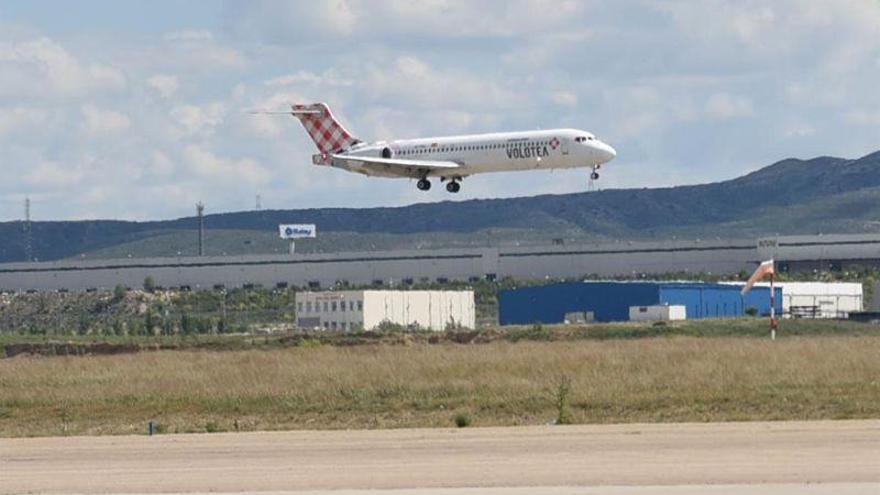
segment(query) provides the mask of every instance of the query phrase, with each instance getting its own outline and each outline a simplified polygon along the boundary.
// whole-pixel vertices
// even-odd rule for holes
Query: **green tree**
[[[144,290],[147,292],[151,293],[155,291],[156,289],[156,285],[155,281],[152,276],[148,276],[144,279],[143,286]]]

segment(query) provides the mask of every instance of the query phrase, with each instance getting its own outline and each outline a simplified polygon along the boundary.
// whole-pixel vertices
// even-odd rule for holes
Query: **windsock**
[[[742,288],[741,293],[743,296],[747,294],[755,284],[766,276],[769,275],[775,274],[775,264],[773,259],[762,262],[750,277]]]

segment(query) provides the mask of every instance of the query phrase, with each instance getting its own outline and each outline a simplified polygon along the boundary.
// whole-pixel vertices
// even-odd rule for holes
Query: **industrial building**
[[[705,240],[646,242],[611,242],[537,246],[503,246],[497,247],[320,254],[301,254],[94,260],[84,259],[0,264],[0,290],[16,291],[33,290],[112,290],[117,284],[133,288],[142,286],[146,277],[151,277],[161,287],[188,287],[194,290],[251,286],[276,287],[297,286],[315,290],[349,285],[396,286],[416,283],[511,278],[519,280],[576,279],[603,277],[642,277],[646,274],[710,272],[720,274],[750,273],[761,260],[775,258],[780,272],[820,269],[845,269],[851,266],[880,266],[880,235],[825,235],[736,240]],[[868,308],[880,308],[880,301],[864,302]]]
[[[733,285],[671,282],[587,282],[562,283],[506,290],[500,292],[498,298],[499,323],[503,325],[543,323],[564,323],[566,314],[578,312],[591,312],[596,322],[629,321],[631,308],[644,308],[647,313],[657,306],[683,306],[686,319],[694,319],[744,316],[751,307],[758,314],[770,314],[769,287],[756,287],[745,296],[741,296],[739,287]],[[782,312],[782,289],[776,288],[776,311]],[[670,316],[680,317],[680,311],[671,311]]]
[[[342,331],[373,330],[385,323],[438,331],[450,328],[475,328],[475,307],[473,291],[404,291],[382,290],[345,291],[296,292],[297,326],[303,329],[318,329],[328,331]]]
[[[776,282],[775,286],[782,289],[782,317],[825,318],[847,318],[850,313],[864,311],[863,285],[859,283],[827,282],[789,282]],[[755,285],[759,287],[769,287],[768,283],[762,282]],[[738,282],[732,285],[742,286]]]
[[[822,235],[780,236],[758,239],[757,254],[759,259],[776,259],[779,272],[825,271],[843,270],[854,267],[880,267],[880,234],[853,234],[851,235]]]
[[[646,273],[695,272],[733,273],[754,268],[755,241],[671,241],[647,243],[605,243],[566,245],[386,251],[323,254],[265,255],[215,257],[188,257],[100,260],[65,260],[50,262],[0,264],[0,290],[111,290],[118,284],[133,288],[141,286],[148,275],[161,287],[188,287],[194,290],[223,286],[228,288],[255,285],[266,287],[289,286],[307,287],[312,290],[350,285],[384,286],[453,280],[490,279],[509,277],[517,279],[580,278],[587,276],[637,275]]]

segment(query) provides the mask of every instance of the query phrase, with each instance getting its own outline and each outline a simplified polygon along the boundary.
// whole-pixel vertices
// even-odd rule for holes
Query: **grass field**
[[[772,342],[765,338],[676,336],[630,339],[494,342],[480,345],[438,344],[335,346],[323,345],[214,352],[193,350],[150,352],[113,356],[59,357],[19,357],[0,360],[0,436],[141,433],[152,418],[165,433],[263,429],[380,428],[430,426],[539,424],[561,419],[572,422],[625,422],[880,418],[880,336],[844,336],[791,336]]]

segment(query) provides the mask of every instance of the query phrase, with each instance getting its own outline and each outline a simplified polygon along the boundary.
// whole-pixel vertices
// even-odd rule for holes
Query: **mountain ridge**
[[[210,231],[274,231],[279,223],[316,223],[321,232],[410,236],[448,232],[458,235],[479,237],[491,229],[545,233],[548,239],[565,232],[591,238],[654,239],[686,235],[705,237],[755,234],[749,223],[777,232],[810,233],[818,228],[853,232],[880,231],[880,155],[880,151],[855,159],[824,156],[803,160],[790,157],[737,178],[713,183],[657,188],[623,189],[526,197],[421,203],[396,207],[350,208],[323,208],[249,211],[211,214],[205,217],[206,226]],[[171,232],[194,230],[196,224],[194,216],[174,219],[137,222],[118,220],[92,220],[32,222],[34,254],[41,260],[60,259],[128,243],[138,243]],[[0,223],[0,262],[24,260],[24,238],[21,221]],[[161,245],[150,252],[161,252]]]

